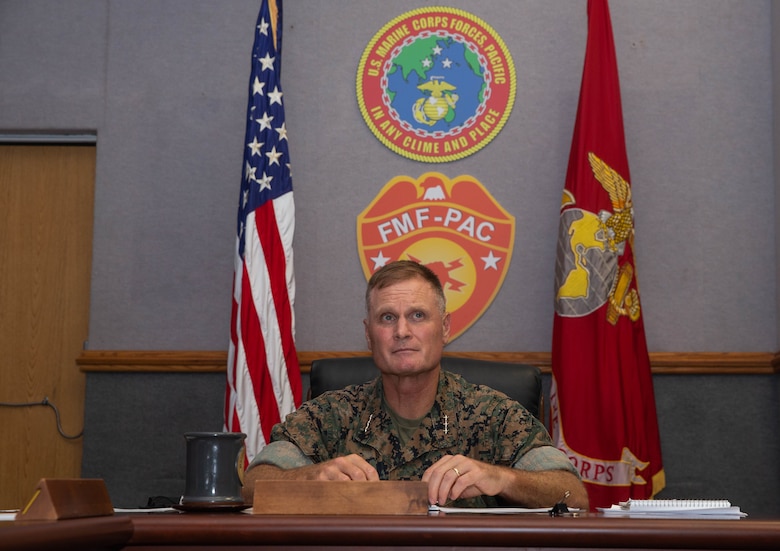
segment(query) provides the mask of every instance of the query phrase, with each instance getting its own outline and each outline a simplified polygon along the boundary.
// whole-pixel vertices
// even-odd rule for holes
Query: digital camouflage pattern
[[[370,382],[327,393],[305,403],[272,430],[272,442],[287,441],[293,443],[314,463],[352,454],[359,455],[376,468],[381,480],[420,480],[425,470],[445,455],[461,454],[487,463],[512,467],[530,450],[546,447],[557,453],[544,426],[521,405],[504,394],[485,386],[471,384],[458,375],[442,370],[435,404],[410,440],[402,447],[396,428],[384,404],[381,377]],[[461,506],[493,506],[497,504],[495,498],[485,497],[458,501]],[[270,457],[258,457],[260,463],[271,463],[286,468],[303,465],[290,465],[289,456],[275,461]],[[569,461],[563,456],[563,464],[555,464],[550,468],[571,468]],[[283,447],[270,445],[267,452],[282,451]]]

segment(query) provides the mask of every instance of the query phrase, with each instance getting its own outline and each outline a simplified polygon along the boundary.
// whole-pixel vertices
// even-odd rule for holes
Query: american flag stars
[[[292,189],[290,163],[287,145],[288,133],[285,122],[283,104],[283,94],[279,81],[278,71],[280,60],[274,44],[270,24],[263,18],[256,28],[257,32],[252,58],[253,74],[251,78],[244,173],[245,186],[241,194],[241,210],[243,218],[267,200],[276,198]],[[239,220],[239,236],[243,236],[244,220]]]

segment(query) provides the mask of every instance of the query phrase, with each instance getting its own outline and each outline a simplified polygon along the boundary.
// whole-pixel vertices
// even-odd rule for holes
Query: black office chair
[[[540,369],[532,365],[490,361],[456,357],[442,357],[442,369],[459,374],[471,383],[485,385],[500,391],[522,404],[535,416],[543,422],[543,400],[541,374]],[[375,367],[372,357],[356,357],[332,358],[314,360],[311,365],[309,398],[313,398],[327,391],[341,389],[349,385],[367,382],[378,376],[380,371]]]

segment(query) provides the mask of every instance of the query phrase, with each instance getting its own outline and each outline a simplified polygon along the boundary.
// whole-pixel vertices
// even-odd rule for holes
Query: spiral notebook
[[[727,500],[683,499],[655,499],[651,500],[629,500],[607,508],[598,508],[599,511],[607,515],[642,516],[694,516],[741,517],[748,516],[737,507],[733,505]]]

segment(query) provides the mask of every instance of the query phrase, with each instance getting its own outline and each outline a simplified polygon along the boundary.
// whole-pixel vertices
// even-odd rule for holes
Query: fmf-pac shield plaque
[[[441,173],[429,172],[416,179],[406,176],[398,176],[386,184],[378,195],[357,218],[357,235],[360,260],[367,279],[379,268],[393,260],[406,259],[417,261],[429,267],[437,274],[443,285],[451,318],[451,339],[455,339],[473,324],[491,304],[502,284],[510,263],[515,237],[515,219],[501,207],[478,180],[464,174],[451,180]]]
[[[511,56],[502,39],[488,24],[466,11],[442,7],[429,7],[407,12],[389,22],[374,36],[365,49],[360,61],[357,74],[357,97],[362,116],[374,135],[386,146],[402,156],[423,162],[447,162],[471,155],[489,143],[503,127],[511,112],[516,92],[515,70]]]

